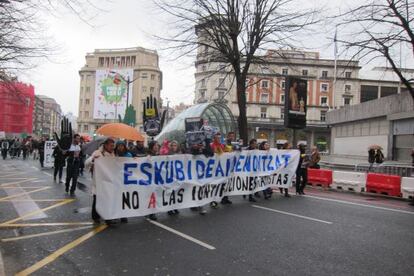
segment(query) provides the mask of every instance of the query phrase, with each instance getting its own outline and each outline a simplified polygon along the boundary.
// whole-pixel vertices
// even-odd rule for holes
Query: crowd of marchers
[[[260,150],[267,151],[271,148],[267,141],[258,143],[256,139],[251,139],[247,147],[243,147],[243,140],[236,141],[234,132],[228,132],[224,140],[221,133],[216,132],[211,139],[206,139],[202,143],[194,144],[188,146],[184,143],[181,144],[174,140],[172,141],[164,140],[161,145],[155,140],[150,141],[146,148],[143,141],[129,142],[112,138],[106,138],[98,148],[89,156],[84,153],[85,140],[78,134],[73,135],[72,143],[68,149],[64,150],[58,144],[53,148],[54,166],[54,172],[53,177],[55,182],[63,183],[62,178],[64,166],[66,166],[65,192],[74,197],[78,182],[78,177],[83,175],[86,169],[94,179],[94,161],[99,158],[106,157],[132,157],[137,158],[147,156],[170,155],[181,154],[204,155],[209,157],[227,152],[251,150]],[[33,139],[20,140],[16,138],[12,141],[4,140],[1,143],[2,150],[9,154],[11,158],[19,158],[21,153],[24,159],[31,155],[34,159],[38,159],[42,168],[44,165],[44,151],[46,139],[37,140]],[[320,155],[316,147],[312,147],[311,153],[306,153],[306,145],[300,144],[298,148],[300,152],[300,158],[296,172],[296,194],[303,195],[307,182],[307,167],[319,168]],[[99,223],[101,218],[96,209],[96,185],[100,185],[93,179],[91,189],[93,198],[92,207],[92,218],[94,222]],[[262,194],[257,192],[243,197],[248,199],[251,202],[255,202],[262,197],[266,200],[271,199],[273,192],[272,188],[267,188]],[[196,207],[190,209],[196,211],[203,215],[207,213],[206,206]],[[221,199],[220,204],[227,205],[233,204],[227,195]],[[286,197],[290,197],[289,193],[287,188],[281,188],[279,192]],[[219,203],[215,201],[210,203],[210,207],[215,209],[219,207]],[[168,211],[168,215],[175,215],[180,214],[178,210]],[[281,149],[292,149],[291,144],[285,143]],[[153,220],[157,219],[156,214],[152,214],[147,217]],[[115,222],[115,220],[106,220],[105,222],[110,224]],[[127,218],[121,218],[121,222],[127,222]]]

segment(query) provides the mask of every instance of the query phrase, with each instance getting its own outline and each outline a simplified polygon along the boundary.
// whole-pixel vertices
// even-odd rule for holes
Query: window
[[[308,74],[308,70],[307,69],[303,69],[302,71],[302,75],[305,76],[309,75]]]
[[[202,68],[202,72],[205,72],[207,69],[206,65],[203,65]]]
[[[320,88],[321,92],[328,92],[329,88],[329,84],[327,83],[321,83],[321,84]]]
[[[398,88],[396,87],[387,87],[383,86],[379,89],[381,89],[380,96],[383,97],[384,97],[396,94],[398,93]]]
[[[286,95],[282,94],[280,96],[280,103],[283,104],[285,103],[285,96]]]
[[[83,104],[83,100],[81,98],[79,102],[80,104],[81,106]]]
[[[345,97],[344,100],[344,105],[350,105],[351,103],[351,98],[349,97]]]
[[[207,54],[208,50],[208,46],[206,45],[204,45],[204,54]]]
[[[125,61],[126,61],[125,57],[121,57],[121,66],[125,66]]]
[[[261,83],[261,87],[264,88],[268,88],[268,81],[266,80],[262,80]]]
[[[90,92],[90,87],[88,85],[86,88],[86,92]]]
[[[130,56],[127,56],[126,59],[126,66],[129,66],[130,64]]]
[[[269,94],[267,93],[261,93],[260,96],[260,102],[263,103],[268,103],[269,101]]]
[[[84,79],[84,75],[81,75],[81,81],[85,80]]]
[[[199,90],[200,94],[200,98],[204,98],[203,99],[205,98],[206,90]]]
[[[323,95],[320,99],[320,102],[321,106],[327,106],[327,102],[328,98],[324,96]]]
[[[112,66],[113,65],[115,64],[115,57],[111,57],[110,60],[112,61],[110,62]]]
[[[222,71],[220,72],[225,71],[226,67],[226,64],[221,64],[221,62],[218,66],[218,71]]]
[[[152,93],[156,90],[155,89],[154,87],[150,87],[150,93]]]
[[[155,80],[155,74],[151,74],[151,80]]]
[[[323,78],[327,78],[328,76],[328,71],[322,71],[321,76]]]
[[[250,79],[248,78],[246,78],[245,85],[246,88],[249,87],[250,83]]]
[[[321,111],[320,116],[320,121],[325,122],[326,120],[326,113],[328,112],[324,111]]]
[[[89,99],[85,99],[85,104],[88,105],[90,104],[90,100]]]
[[[109,57],[106,57],[105,59],[105,63],[107,67],[109,67],[109,63],[110,61]]]
[[[202,79],[201,82],[201,87],[206,87],[206,83],[205,79]]]
[[[219,78],[218,83],[218,87],[223,88],[225,87],[225,79],[223,78]]]
[[[351,85],[345,85],[345,92],[350,92],[351,90]]]
[[[132,56],[131,59],[131,65],[135,65],[136,61],[136,56]]]
[[[284,112],[285,112],[284,108],[281,108],[281,114],[280,118],[283,119],[284,119]]]
[[[82,92],[83,94],[84,89],[82,86],[80,89],[81,94]]]
[[[267,108],[265,107],[261,107],[261,113],[260,114],[261,118],[267,118]]]
[[[148,78],[148,73],[141,73],[141,78],[144,79]]]
[[[378,97],[378,86],[362,85],[361,86],[361,102],[364,102],[377,99]]]
[[[283,68],[282,71],[282,75],[288,75],[288,69],[287,68]]]
[[[349,78],[347,79],[351,78],[351,73],[353,72],[348,72],[350,71],[346,72],[345,73],[345,78]]]
[[[281,87],[284,91],[285,89],[285,81],[282,81],[281,83]]]
[[[90,75],[86,75],[86,81],[88,82],[90,78]]]
[[[84,114],[85,112],[85,118],[88,118],[89,116],[89,111],[85,111]]]
[[[104,66],[104,59],[105,58],[101,57],[99,59],[99,65],[100,67]]]
[[[84,125],[84,131],[87,132],[88,130],[88,125]]]
[[[225,91],[218,91],[218,99],[223,99],[225,95]]]
[[[142,87],[142,92],[145,93],[147,92],[147,87],[145,86]]]

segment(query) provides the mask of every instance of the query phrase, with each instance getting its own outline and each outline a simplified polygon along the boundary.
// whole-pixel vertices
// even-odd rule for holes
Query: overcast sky
[[[78,71],[85,63],[85,54],[100,48],[119,48],[140,46],[157,50],[157,42],[149,37],[149,33],[159,33],[168,28],[163,19],[158,16],[150,0],[127,0],[115,1],[94,1],[105,6],[101,7],[109,11],[100,12],[92,22],[92,27],[83,22],[75,15],[63,11],[56,16],[45,16],[45,28],[52,39],[52,43],[59,46],[59,51],[53,56],[51,61],[43,61],[41,65],[22,77],[23,80],[32,83],[35,87],[36,94],[42,94],[55,98],[65,113],[70,111],[77,115],[78,111],[79,87],[79,78]],[[163,73],[163,88],[161,95],[164,100],[169,99],[173,106],[182,102],[188,104],[192,103],[194,96],[194,69],[191,65],[192,60],[181,60],[177,62],[168,62],[166,57],[160,51],[160,68]],[[320,51],[323,58],[333,58],[332,42],[327,38],[334,34],[325,34],[309,41],[308,45],[314,45],[315,49]],[[327,1],[336,10],[341,0]]]

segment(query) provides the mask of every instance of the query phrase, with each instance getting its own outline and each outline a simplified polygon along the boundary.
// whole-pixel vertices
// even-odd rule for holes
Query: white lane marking
[[[35,234],[20,236],[19,237],[5,238],[1,239],[2,242],[7,242],[19,240],[32,238],[36,237],[47,236],[56,234],[69,232],[81,230],[86,229],[90,229],[94,227],[90,226],[82,226],[84,227],[80,227],[68,229],[59,230],[47,232]]]
[[[1,251],[0,252],[0,276],[6,275],[5,272],[4,268],[4,264]]]
[[[256,205],[251,205],[252,207],[261,209],[278,213],[286,215],[288,215],[304,219],[314,221],[323,223],[328,224],[334,224],[331,222],[322,220],[310,217],[300,215],[283,211],[278,210],[265,207]]]
[[[53,175],[49,173],[45,172],[42,172],[45,174],[52,177]]]
[[[215,250],[216,248],[210,245],[199,240],[188,235],[178,231],[165,225],[155,221],[148,219],[146,220],[157,226],[175,234],[181,237],[197,244],[206,248],[210,250]]]
[[[398,209],[394,209],[385,207],[375,206],[364,204],[352,202],[341,200],[326,198],[308,195],[304,195],[305,197],[322,200],[340,203],[358,206],[365,207],[389,211],[397,212],[407,214],[414,215],[414,212],[410,211],[407,211]]]
[[[22,194],[22,196],[15,198],[11,200],[13,205],[19,216],[22,216],[28,213],[29,213],[40,210],[39,206],[33,201],[29,194],[23,195],[26,191],[20,187],[20,185],[17,187],[13,187],[13,189],[4,189],[6,192],[8,196],[14,196],[12,195]],[[40,212],[32,216],[23,219],[26,220],[31,220],[45,218],[48,216],[43,212]],[[17,201],[17,200],[21,200],[23,199],[28,201]],[[12,200],[16,199],[16,201]]]
[[[39,170],[37,167],[33,166],[30,166],[34,169]]]

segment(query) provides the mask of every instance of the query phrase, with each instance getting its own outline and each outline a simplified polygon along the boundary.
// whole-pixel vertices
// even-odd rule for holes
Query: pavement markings
[[[15,187],[11,186],[7,186],[3,187],[0,188],[4,189],[32,189],[45,187],[43,186],[18,186]]]
[[[40,210],[40,208],[37,203],[33,201],[19,202],[15,201],[14,197],[12,200],[11,198],[11,203],[12,203],[19,216],[35,211]],[[18,194],[23,192],[27,192],[22,188],[26,188],[26,187],[22,187],[19,185],[16,187],[9,186],[7,187],[2,187],[6,192],[8,196],[10,196]],[[27,218],[32,220],[35,219],[42,219],[47,217],[46,213],[40,212],[38,214],[29,218]],[[29,195],[25,195],[21,197],[20,198],[20,199],[24,199],[31,200],[31,196]],[[40,187],[33,187],[35,189],[41,188],[44,187],[44,186]],[[30,189],[31,187],[28,187]]]
[[[4,264],[1,251],[0,252],[0,274],[1,276],[6,275],[5,272],[4,268]]]
[[[59,222],[49,223],[45,222],[47,223],[27,223],[17,224],[13,223],[5,224],[0,224],[0,228],[27,227],[39,227],[58,226],[69,226],[88,225],[93,225],[93,222]]]
[[[308,195],[304,195],[304,197],[315,199],[328,201],[346,204],[364,207],[366,207],[383,210],[401,213],[407,214],[414,215],[414,212],[410,211],[403,210],[377,206],[370,205],[358,203],[341,200],[335,199],[326,198],[315,196]]]
[[[29,194],[44,190],[52,188],[50,187],[42,187],[44,188],[40,188],[32,191],[26,192],[24,192],[17,194],[0,198],[0,202],[2,201],[6,201],[4,200],[14,198],[16,197],[19,197]]]
[[[8,221],[1,223],[0,226],[7,224],[10,224],[28,217],[30,217],[36,214],[52,209],[75,201],[75,199],[65,199],[64,201],[54,204],[48,207],[31,212],[24,215]]]
[[[278,210],[265,207],[257,205],[251,205],[252,207],[265,210],[282,214],[296,217],[304,219],[318,222],[328,224],[334,224],[331,222],[322,220],[310,217],[300,215],[283,211]]]
[[[68,251],[79,245],[90,238],[102,231],[106,229],[109,225],[104,224],[97,227],[91,231],[75,240],[67,244],[54,252],[40,261],[27,268],[20,272],[15,275],[18,276],[22,276],[29,275],[34,272],[35,272],[43,267],[48,264],[54,261],[59,257]]]
[[[55,234],[57,234],[71,232],[85,229],[89,229],[92,227],[90,226],[84,226],[82,227],[81,227],[66,229],[54,231],[52,231],[40,233],[28,235],[18,236],[19,237],[5,238],[1,239],[2,242],[7,242],[20,240],[38,237],[54,235]]]
[[[37,178],[22,178],[22,180],[12,182],[4,183],[1,184],[0,187],[5,187],[11,185],[19,184],[30,181],[35,180],[37,180]]]
[[[33,166],[30,166],[34,169],[39,170],[37,167]]]
[[[33,202],[31,201],[36,202],[51,202],[62,201],[66,199],[7,199],[2,201],[6,202],[10,201],[17,202],[29,202],[27,201]]]
[[[210,245],[199,240],[188,235],[178,231],[165,225],[155,221],[148,219],[146,220],[153,224],[168,231],[177,235],[181,237],[197,244],[210,250],[215,250],[216,248]]]
[[[18,175],[25,174],[28,172],[17,171],[13,171],[15,172],[9,172],[6,174],[1,176],[1,178],[7,178],[9,176],[13,176]]]
[[[45,172],[43,172],[44,174],[52,177],[53,175],[49,173]]]

